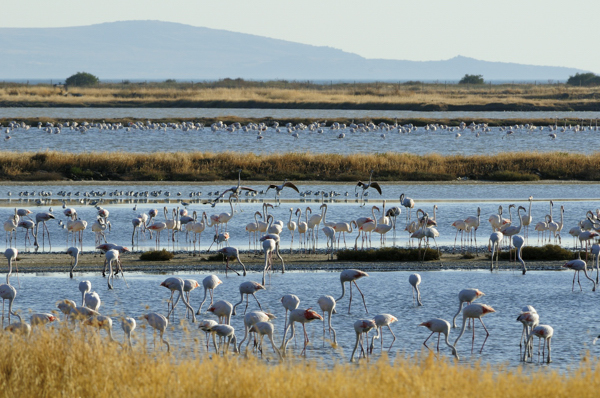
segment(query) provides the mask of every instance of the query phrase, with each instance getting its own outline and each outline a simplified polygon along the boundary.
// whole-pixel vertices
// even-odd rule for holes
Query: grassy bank
[[[152,181],[216,181],[237,179],[237,168],[243,169],[242,178],[246,180],[284,180],[356,181],[368,177],[370,170],[375,170],[374,179],[380,181],[451,181],[463,176],[473,180],[507,181],[566,180],[600,181],[600,153],[588,155],[561,153],[505,153],[492,156],[454,156],[401,154],[397,153],[344,155],[326,154],[292,153],[265,155],[230,153],[203,153],[195,152],[142,154],[122,153],[83,153],[79,154],[56,152],[24,153],[0,152],[0,180],[29,181],[73,179],[77,180]]]
[[[195,346],[180,350],[176,349],[169,355],[159,351],[165,347],[157,343],[158,353],[144,350],[139,343],[129,350],[109,341],[91,329],[75,333],[61,327],[58,331],[35,329],[29,339],[6,335],[0,341],[3,354],[0,358],[0,386],[4,397],[108,397],[123,396],[150,397],[183,397],[200,396],[223,397],[351,397],[361,395],[385,397],[456,397],[475,396],[498,397],[594,397],[600,387],[600,371],[585,357],[579,367],[563,374],[545,369],[530,372],[512,371],[500,366],[488,367],[476,363],[458,364],[435,357],[400,359],[391,364],[385,359],[363,362],[357,365],[343,363],[330,368],[316,362],[298,360],[269,363],[252,358],[247,359],[231,354],[225,358],[205,355],[200,333],[194,330],[189,333],[198,334],[199,340]],[[139,328],[146,322],[138,321]],[[138,328],[133,336],[141,334]]]
[[[178,107],[257,108],[347,109],[412,110],[429,111],[452,110],[475,111],[542,110],[546,111],[563,110],[595,111],[600,110],[600,87],[575,87],[562,84],[512,84],[490,85],[425,84],[420,82],[398,83],[355,83],[321,84],[293,82],[248,82],[222,82],[208,83],[174,83],[166,84],[154,83],[104,84],[90,88],[68,88],[46,85],[0,84],[0,106],[71,107]]]

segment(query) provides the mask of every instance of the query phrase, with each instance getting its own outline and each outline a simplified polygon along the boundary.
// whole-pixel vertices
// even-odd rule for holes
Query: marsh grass
[[[378,181],[448,181],[466,177],[472,180],[515,181],[542,179],[600,181],[600,152],[588,155],[564,153],[503,153],[491,156],[477,155],[471,156],[455,155],[443,156],[438,154],[418,155],[403,153],[355,154],[348,155],[332,154],[286,153],[262,155],[229,152],[219,153],[186,152],[145,154],[137,153],[111,152],[74,153],[58,152],[21,153],[10,152],[0,152],[0,180],[35,180],[78,179],[139,181],[210,181],[229,180],[237,177],[236,170],[240,168],[244,171],[243,179],[261,181],[295,180],[356,181],[368,177],[370,170],[375,170],[374,179]]]
[[[419,261],[423,260],[428,261],[435,260],[439,260],[438,251],[433,249],[426,249],[426,252],[420,251],[416,249],[405,249],[394,247],[388,247],[386,248],[363,250],[353,250],[349,249],[343,250],[339,250],[336,254],[338,261],[378,262],[396,262]]]
[[[484,110],[546,110],[597,109],[600,96],[600,87],[576,87],[559,84],[536,85],[532,84],[466,85],[425,83],[383,83],[379,82],[323,84],[275,81],[269,82],[253,82],[228,80],[224,81],[192,84],[188,83],[106,84],[88,88],[64,88],[45,85],[0,84],[0,103],[27,106],[154,106],[199,107],[271,107],[317,109],[327,108],[384,109],[427,110],[477,109]]]
[[[166,250],[167,249],[161,249],[163,250],[147,251],[145,252],[140,255],[140,260],[147,261],[168,261],[172,259],[173,259],[174,255],[173,253]]]
[[[286,358],[283,362],[267,361],[230,354],[224,358],[211,353],[210,357],[203,352],[202,338],[186,347],[177,348],[167,355],[159,344],[156,351],[149,349],[146,341],[135,341],[132,351],[108,340],[104,334],[89,328],[73,332],[62,325],[54,329],[39,328],[34,330],[29,338],[6,334],[0,339],[0,388],[4,397],[192,397],[199,396],[222,397],[311,397],[345,398],[358,396],[379,397],[545,397],[595,397],[600,386],[600,371],[592,358],[584,357],[577,367],[562,373],[543,367],[528,366],[511,370],[503,366],[485,366],[477,362],[457,363],[443,357],[439,359],[433,355],[400,358],[391,363],[386,357],[356,364],[340,363],[330,367],[318,361]],[[145,321],[140,321],[133,337],[140,336]]]

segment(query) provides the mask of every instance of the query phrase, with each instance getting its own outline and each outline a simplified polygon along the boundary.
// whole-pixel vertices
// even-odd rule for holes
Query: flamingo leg
[[[368,313],[368,309],[367,308],[365,299],[364,295],[358,286],[355,281],[353,281],[355,285],[362,297],[366,312]]]
[[[489,336],[489,333],[483,322],[481,318],[479,318],[481,323],[483,327],[486,332],[486,338],[485,338],[481,348],[480,351],[480,355],[482,351],[487,340]]]

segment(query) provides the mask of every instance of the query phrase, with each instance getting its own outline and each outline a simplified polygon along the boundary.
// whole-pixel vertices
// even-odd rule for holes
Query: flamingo
[[[156,222],[152,224],[147,226],[147,229],[151,231],[151,235],[153,231],[156,232],[156,249],[158,250],[160,247],[160,233],[167,228],[167,224],[163,222]]]
[[[56,218],[53,214],[45,212],[40,213],[36,213],[35,217],[36,221],[36,224],[34,238],[34,246],[39,247],[37,238],[39,227],[39,223],[42,223],[42,229],[43,227],[42,236],[44,240],[44,228],[48,236],[49,244],[51,248],[50,235],[46,222]]]
[[[529,205],[529,211],[521,216],[522,224],[525,228],[525,238],[528,240],[529,227],[533,221],[531,213],[532,207],[533,196],[528,197]]]
[[[522,350],[522,343],[525,342],[525,350],[530,350],[530,346],[527,342],[531,330],[539,324],[539,316],[534,308],[533,311],[527,311],[523,312],[517,317],[517,321],[523,323],[523,329],[519,344],[520,348],[520,354]]]
[[[439,351],[440,337],[442,333],[445,335],[445,342],[448,347],[452,350],[452,354],[459,360],[459,357],[456,350],[454,346],[449,343],[450,323],[443,319],[438,318],[434,318],[420,324],[418,326],[423,326],[428,328],[432,333],[428,337],[422,344],[429,349],[429,347],[425,344],[434,333],[438,333],[437,353]]]
[[[544,351],[547,343],[548,349],[548,353],[546,363],[551,363],[551,339],[553,336],[553,328],[548,325],[540,325],[533,328],[527,340],[527,344],[530,344],[534,336],[538,337],[541,341],[542,338],[544,341],[542,356],[542,360],[544,360],[545,355]],[[526,357],[528,352],[526,349],[522,360],[526,362]],[[539,359],[539,345],[538,347],[538,361]]]
[[[488,251],[492,251],[491,262],[490,271],[493,271],[493,263],[494,253],[496,253],[496,267],[498,270],[498,265],[499,253],[501,248],[500,244],[504,236],[502,232],[496,231],[498,232],[493,232],[490,236],[488,243]]]
[[[92,316],[85,321],[84,324],[85,325],[97,327],[97,328],[106,330],[110,340],[115,341],[112,334],[112,319],[109,317],[100,315]]]
[[[577,260],[572,260],[564,264],[563,267],[574,270],[575,272],[573,280],[572,291],[574,291],[575,276],[577,276],[577,280],[582,292],[582,289],[579,278],[579,274],[582,270],[586,278],[590,280],[594,284],[592,291],[596,291],[596,285],[595,281],[588,276],[587,270],[587,266],[586,262],[580,259],[575,259]]]
[[[209,345],[209,341],[208,337],[210,333],[210,329],[218,324],[216,321],[212,320],[204,320],[199,322],[199,329],[200,329],[205,332],[206,336],[206,347],[208,353]]]
[[[31,326],[23,321],[21,317],[17,312],[13,314],[19,318],[19,322],[10,324],[4,329],[12,333],[20,334],[28,338],[31,332]]]
[[[453,252],[454,253],[455,251],[457,236],[460,231],[461,235],[461,249],[462,251],[463,243],[463,236],[464,232],[467,228],[467,224],[466,224],[465,220],[456,220],[456,221],[452,223],[452,227],[455,227],[457,231],[455,237],[455,242]]]
[[[170,352],[170,346],[167,340],[165,340],[164,335],[165,332],[169,323],[167,317],[157,313],[150,313],[148,314],[142,315],[142,319],[145,319],[151,327],[159,332],[161,341],[164,342],[167,347],[167,352]]]
[[[175,277],[169,277],[159,285],[165,287],[171,291],[171,295],[170,302],[172,302],[173,295],[176,290],[179,294],[174,304],[173,303],[171,308],[167,315],[167,318],[174,310],[176,306],[180,299],[181,299],[184,304],[187,308],[192,314],[192,322],[195,323],[196,321],[195,317],[195,313],[192,308],[185,296],[184,293],[185,282],[181,278]]]
[[[355,192],[356,191],[356,187],[358,187],[362,188],[361,199],[359,200],[363,201],[363,206],[367,203],[364,201],[365,191],[372,187],[373,188],[381,195],[382,195],[382,190],[380,186],[377,182],[372,182],[372,176],[374,172],[374,170],[370,170],[370,175],[369,182],[366,184],[359,180],[355,188]]]
[[[280,239],[279,235],[275,234],[266,234],[259,239],[260,242],[263,242],[263,245],[265,241],[270,240],[274,242],[275,246],[274,250],[277,257],[281,260],[282,264],[282,273],[285,273],[285,264],[283,258],[280,253],[279,250]],[[271,268],[272,264],[272,255],[273,251],[270,251],[269,260],[269,267],[267,268]],[[266,244],[269,246],[272,244]],[[263,246],[263,250],[264,250],[264,246]]]
[[[136,327],[136,322],[134,318],[128,317],[123,317],[121,321],[121,326],[128,340],[129,346],[132,347],[132,334],[134,330]]]
[[[4,222],[4,229],[6,233],[6,247],[10,246],[12,245],[13,235],[13,231],[15,234],[15,245],[16,243],[16,230],[19,223],[19,217],[16,213],[16,208],[14,216],[10,216],[8,220]],[[10,244],[9,242],[10,239]]]
[[[269,190],[270,189],[274,189],[276,193],[275,196],[274,200],[278,202],[279,202],[279,197],[282,190],[286,187],[288,187],[294,190],[299,193],[299,188],[298,190],[297,186],[292,183],[287,181],[287,179],[285,179],[283,183],[281,185],[277,185],[273,184],[269,185],[266,191],[265,190],[265,195]]]
[[[86,280],[85,281],[81,281],[78,286],[78,288],[81,293],[82,297],[82,302],[81,306],[85,306],[85,295],[91,291],[92,285],[90,281]]]
[[[10,325],[10,315],[16,315],[12,309],[13,303],[17,295],[17,291],[14,287],[9,284],[0,284],[0,298],[2,298],[2,327],[4,327],[4,314],[5,302],[7,299],[9,303],[8,314],[8,321]]]
[[[70,267],[71,265],[70,275],[71,280],[73,277],[73,272],[78,263],[78,259],[80,251],[79,248],[75,247],[71,247],[67,249],[66,254],[72,257]]]
[[[333,261],[333,253],[335,242],[335,229],[331,227],[327,226],[325,226],[322,230],[325,235],[327,239],[327,244],[326,242],[328,256],[328,260],[330,255],[331,257],[331,261]],[[331,242],[331,246],[330,248],[330,244]]]
[[[27,239],[31,245],[31,241],[29,236],[30,230],[32,235],[34,235],[34,231],[35,223],[31,220],[20,220],[18,224],[18,227],[26,230],[26,232],[24,240],[24,244],[26,247],[27,243]],[[15,235],[15,242],[16,240],[16,233]]]
[[[238,349],[241,353],[241,347],[243,343],[248,337],[249,333],[254,333],[251,330],[252,326],[259,322],[267,322],[276,317],[271,314],[260,311],[251,311],[246,313],[244,317],[244,338],[240,341]],[[246,347],[248,346],[250,339],[249,340]]]
[[[327,209],[327,205],[325,204],[320,205],[321,213],[312,215],[308,221],[307,228],[311,230],[311,235],[313,246],[313,253],[316,249],[316,245],[318,245],[318,231],[318,227],[323,219],[325,218]],[[315,229],[317,230],[317,233],[315,237]]]
[[[224,346],[224,355],[229,349],[229,345],[233,344],[234,349],[234,353],[238,353],[237,346],[237,342],[235,334],[235,330],[232,326],[223,324],[219,324],[210,327],[208,331],[212,334],[213,342],[216,354],[220,353],[219,352],[219,347],[216,342],[216,335],[219,335],[220,340],[225,337],[227,340]]]
[[[411,274],[409,277],[409,282],[412,286],[413,287],[412,291],[413,295],[413,304],[414,306],[415,296],[415,290],[416,292],[416,298],[418,305],[418,306],[422,306],[421,297],[420,292],[418,286],[421,282],[421,278],[420,275],[415,273],[416,274]]]
[[[475,243],[475,253],[478,257],[478,250],[476,238],[476,232],[478,228],[480,225],[480,216],[481,210],[479,206],[477,209],[477,216],[471,216],[467,217],[464,221],[465,225],[465,229],[469,228],[469,231],[473,231]]]
[[[233,312],[233,305],[227,301],[221,300],[214,303],[209,307],[207,311],[212,313],[218,317],[219,323],[224,324],[230,324],[230,320]]]
[[[364,295],[356,283],[356,279],[357,280],[363,277],[368,277],[369,275],[365,272],[359,270],[353,269],[348,269],[340,272],[340,280],[342,288],[342,294],[339,298],[335,300],[336,303],[344,297],[345,293],[345,287],[344,283],[348,282],[350,286],[350,298],[349,303],[348,312],[350,315],[350,311],[352,299],[352,284],[354,284],[358,290],[362,297],[366,312],[368,312]]]
[[[225,257],[226,263],[226,277],[227,275],[227,269],[231,269],[233,271],[239,276],[240,274],[236,271],[229,267],[229,259],[231,258],[235,258],[239,264],[243,267],[243,276],[246,276],[247,272],[246,271],[245,265],[241,262],[238,249],[233,247],[225,247],[218,250],[217,253],[221,253]]]
[[[381,339],[381,349],[383,353],[383,342],[382,327],[387,326],[393,337],[392,343],[390,345],[388,352],[390,352],[393,345],[396,339],[396,337],[391,328],[390,325],[391,324],[398,321],[398,319],[392,315],[388,314],[379,314],[374,317],[373,321],[375,322],[377,330],[377,335],[372,337],[370,348],[370,353],[372,353],[374,346],[374,339]]]
[[[456,323],[456,319],[460,313],[463,308],[464,303],[470,304],[477,299],[485,295],[484,293],[477,289],[472,288],[468,288],[460,291],[458,295],[459,303],[459,307],[458,311],[453,318],[453,327],[455,328],[457,327]]]
[[[75,234],[77,231],[78,235],[77,241],[78,240],[79,241],[81,249],[82,251],[82,242],[83,232],[86,228],[88,223],[84,220],[78,219],[76,220],[71,220],[67,222],[67,231],[72,233],[73,235],[73,242],[75,243],[76,237],[75,239]],[[67,237],[67,245],[68,243],[68,235]]]
[[[132,237],[132,246],[134,246],[134,239],[136,235],[136,230],[138,233],[138,244],[139,242],[139,228],[141,228],[144,224],[143,220],[140,218],[133,218],[132,221],[133,228]]]
[[[48,313],[35,313],[30,315],[30,323],[32,326],[41,325],[56,321],[57,319],[58,318],[53,315]]]
[[[464,307],[463,312],[463,322],[461,332],[453,344],[454,348],[464,333],[466,328],[466,323],[468,319],[479,319],[483,327],[486,332],[486,337],[479,352],[481,353],[487,340],[489,336],[489,333],[483,322],[481,318],[488,313],[492,313],[496,312],[491,306],[484,304],[477,303],[473,303]],[[474,338],[475,332],[475,328],[473,325],[473,333],[472,348],[471,353],[473,353]]]
[[[356,336],[356,340],[354,348],[351,357],[350,362],[354,362],[354,356],[360,341],[361,348],[361,352],[365,353],[362,341],[362,334],[366,335],[367,341],[368,343],[368,332],[374,328],[376,328],[376,325],[374,321],[369,319],[362,319],[355,322],[353,326],[355,330]],[[367,348],[366,354],[368,355],[369,350]]]
[[[184,279],[184,286],[183,290],[186,294],[186,298],[189,304],[190,300],[191,292],[195,289],[200,286],[198,282],[196,280],[192,279]],[[186,309],[186,316],[189,317],[188,312],[189,314],[189,309]]]
[[[294,208],[290,208],[290,215],[289,220],[287,224],[287,227],[291,234],[291,238],[290,253],[291,255],[293,252],[294,233],[297,228],[297,226],[296,222],[292,221],[292,217],[294,212]]]
[[[411,217],[411,210],[414,208],[415,204],[414,200],[408,197],[406,197],[404,193],[402,193],[399,198],[400,204],[407,209],[406,215],[407,217],[406,221],[407,223],[410,221]]]
[[[326,295],[320,297],[317,301],[320,308],[323,313],[323,343],[325,338],[325,324],[324,317],[326,311],[328,314],[328,326],[330,338],[333,331],[333,344],[337,346],[336,332],[331,323],[331,318],[332,314],[336,314],[338,312],[335,310],[336,304],[335,300],[332,296]]]
[[[283,340],[281,350],[285,354],[286,349],[289,342],[295,335],[295,327],[294,323],[297,322],[302,324],[304,335],[304,345],[301,354],[302,355],[306,352],[306,348],[309,342],[309,339],[305,328],[305,324],[313,321],[317,319],[322,320],[324,319],[317,313],[309,308],[305,310],[301,309],[297,309],[290,311],[289,319],[288,324],[283,336]],[[292,334],[287,340],[285,339],[287,332],[290,326],[292,330]]]
[[[256,234],[258,232],[259,226],[257,217],[262,215],[258,211],[254,213],[255,222],[251,223],[248,223],[245,228],[246,232],[250,233],[249,234],[249,249],[250,251],[250,247],[252,234],[254,234],[254,246],[256,250],[256,243],[257,239]],[[292,234],[292,238],[293,240],[293,236]]]
[[[202,283],[204,288],[204,297],[195,315],[200,315],[202,307],[206,300],[207,296],[207,291],[209,291],[211,299],[209,306],[212,306],[213,302],[213,292],[215,288],[219,285],[223,283],[216,275],[209,275],[203,279]]]
[[[599,283],[600,273],[600,245],[598,244],[594,244],[591,248],[591,252],[594,256],[595,258],[597,275],[596,276],[596,285],[600,284]]]
[[[243,302],[243,296],[246,295],[246,305],[244,313],[246,313],[248,306],[248,296],[251,295],[254,297],[260,309],[262,310],[260,303],[256,297],[255,293],[261,290],[265,290],[264,286],[256,282],[252,281],[247,281],[240,284],[239,289],[241,298],[240,302],[236,303],[233,307],[232,315],[236,315],[236,307]]]
[[[583,231],[579,234],[578,238],[580,242],[580,245],[583,249],[583,243],[585,240],[586,244],[586,260],[587,262],[588,250],[588,242],[593,239],[597,238],[600,234],[594,231]],[[580,251],[579,253],[578,251],[579,255],[580,257]]]
[[[213,244],[212,242],[207,251],[208,253],[214,243],[217,243],[217,247],[219,247],[220,244],[224,242],[228,242],[230,236],[228,232],[224,232],[224,233],[215,234],[213,238]]]
[[[525,275],[527,270],[524,260],[522,258],[522,249],[525,243],[525,239],[522,236],[518,235],[514,235],[512,238],[513,245],[515,246],[516,256],[518,260],[522,265],[522,274]]]
[[[238,169],[238,182],[237,186],[232,187],[223,191],[213,202],[213,205],[220,199],[228,192],[231,192],[233,197],[234,196],[238,199],[237,203],[239,209],[239,194],[240,196],[242,190],[245,190],[249,192],[253,192],[256,193],[256,190],[246,186],[241,186],[241,175],[242,169]]]
[[[368,238],[369,242],[369,247],[371,247],[371,234],[373,230],[377,227],[377,219],[374,214],[374,210],[381,211],[377,206],[372,206],[372,214],[373,218],[360,218],[356,220],[357,225],[359,230],[359,234],[355,241],[355,251],[357,248],[357,241],[362,232],[362,242],[361,249],[365,248],[364,247],[364,243],[366,239],[367,233],[370,233]]]
[[[10,281],[9,281],[11,273],[12,273],[12,265],[14,260],[17,272],[17,277],[18,275],[18,267],[16,264],[17,259],[18,255],[18,250],[15,248],[9,248],[5,250],[4,254],[7,259],[8,263],[8,272],[6,278],[6,283],[10,285]],[[20,284],[19,282],[19,286],[20,288]]]
[[[263,354],[262,347],[263,339],[265,335],[267,335],[271,343],[274,352],[281,358],[281,353],[276,347],[273,338],[274,329],[274,325],[269,322],[263,321],[255,324],[251,327],[250,332],[256,333],[260,336],[259,349],[261,353],[261,359]]]
[[[286,311],[284,322],[284,331],[286,330],[287,326],[287,322],[288,312],[297,309],[300,303],[300,300],[298,296],[291,294],[287,294],[283,296],[282,296],[281,300],[280,300],[282,304]]]
[[[549,216],[547,215],[544,220],[537,223],[534,228],[538,233],[538,242],[539,244],[540,236],[540,231],[542,235],[542,244],[544,240],[544,232],[548,230],[548,227],[549,223],[548,218]]]
[[[525,211],[527,209],[523,208],[525,207],[519,206],[517,211],[517,215],[519,220],[519,226],[517,227],[513,225],[509,225],[505,228],[503,228],[501,233],[502,233],[504,237],[509,237],[509,261],[511,261],[510,254],[511,247],[512,245],[512,241],[511,237],[512,237],[520,233],[522,228],[522,218],[520,214],[521,210]]]
[[[299,238],[300,240],[300,235],[304,235],[304,236],[300,242],[301,246],[301,250],[304,250],[304,253],[306,253],[306,234],[308,227],[308,213],[310,209],[308,206],[305,213],[305,221],[303,222],[300,221],[300,216],[301,218],[302,213],[301,209],[297,209],[296,213],[298,216],[298,230]]]
[[[218,219],[218,223],[220,224],[224,224],[225,226],[225,232],[227,232],[228,224],[229,221],[233,218],[234,212],[232,201],[232,197],[233,195],[232,194],[229,198],[229,202],[231,209],[231,213],[224,212],[219,214]]]
[[[114,279],[113,270],[113,262],[116,262],[117,272],[120,267],[119,264],[119,251],[118,251],[114,249],[111,249],[105,252],[105,263],[108,264],[109,269],[108,280],[107,278],[108,287],[109,289],[113,289],[113,285],[111,283],[111,278]]]
[[[104,233],[106,229],[111,230],[111,225],[110,221],[105,221],[105,219],[99,216],[96,221],[92,225],[91,229],[95,236],[95,246],[101,245],[103,239],[106,243],[107,241]],[[132,237],[132,246],[133,244],[133,235]],[[138,219],[140,223],[142,221]]]
[[[338,234],[338,240],[337,238],[338,248],[339,250],[339,243],[340,237],[343,233],[345,248],[347,248],[346,240],[345,237],[346,233],[352,233],[353,231],[352,225],[353,226],[354,224],[354,228],[358,228],[357,222],[353,220],[349,223],[343,222],[339,222],[335,224],[334,229]]]

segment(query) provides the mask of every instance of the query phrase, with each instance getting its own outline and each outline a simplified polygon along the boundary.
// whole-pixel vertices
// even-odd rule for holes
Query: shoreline
[[[424,263],[408,262],[374,262],[328,261],[326,254],[318,254],[301,257],[282,254],[285,264],[286,272],[338,272],[345,269],[354,268],[366,271],[386,272],[401,271],[462,271],[485,270],[489,271],[491,261],[482,255],[477,259],[467,260],[459,259],[460,255],[451,255],[445,254],[442,258],[442,265],[437,261],[429,261]],[[164,262],[139,260],[139,253],[126,253],[121,256],[124,272],[160,273],[158,274],[216,271],[221,272],[225,271],[225,264],[220,262],[201,260],[206,255],[196,256],[186,253],[177,253],[172,260]],[[15,264],[21,274],[39,273],[44,274],[69,274],[71,257],[61,253],[39,253],[21,252],[18,260]],[[79,257],[79,263],[73,274],[98,273],[102,271],[104,256],[99,254],[95,256],[90,253],[85,253]],[[263,255],[241,254],[241,260],[245,265],[249,274],[261,275],[264,264]],[[531,261],[526,263],[527,271],[562,271],[563,261]],[[521,272],[521,264],[500,260],[499,271]],[[281,272],[281,262],[275,258],[274,264],[276,273]],[[242,267],[235,261],[230,263],[230,267],[240,272]],[[1,272],[7,272],[6,265]],[[17,271],[14,267],[13,274]],[[234,272],[228,271],[234,276]]]

